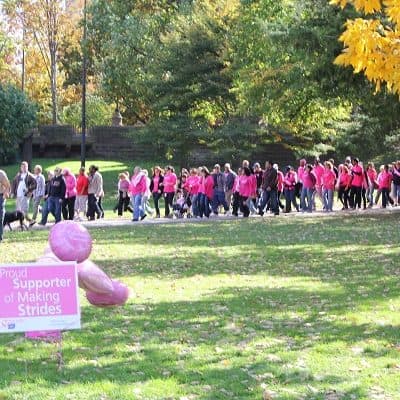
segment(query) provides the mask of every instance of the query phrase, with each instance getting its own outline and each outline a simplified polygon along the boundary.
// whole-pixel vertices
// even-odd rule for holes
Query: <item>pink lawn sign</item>
[[[77,268],[75,262],[61,263],[57,261],[53,264],[49,263],[44,264],[0,265],[0,333],[55,331],[80,329],[80,310],[78,292]]]

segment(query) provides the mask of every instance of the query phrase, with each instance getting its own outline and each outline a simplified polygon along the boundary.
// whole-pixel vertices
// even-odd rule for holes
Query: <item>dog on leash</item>
[[[25,223],[25,216],[23,212],[19,211],[16,211],[12,212],[5,212],[3,224],[3,227],[8,226],[11,232],[12,230],[11,224],[14,222],[19,222],[20,227],[21,231],[26,230],[28,230],[28,226]]]

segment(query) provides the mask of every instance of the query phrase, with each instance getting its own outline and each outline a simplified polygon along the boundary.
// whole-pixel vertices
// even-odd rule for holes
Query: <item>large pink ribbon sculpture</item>
[[[86,296],[88,300],[92,305],[100,307],[120,306],[126,303],[130,295],[129,288],[124,284],[116,280],[112,280],[94,263],[88,259],[92,250],[92,239],[87,229],[80,224],[72,221],[64,221],[54,225],[50,230],[49,239],[49,243],[50,247],[47,247],[44,254],[37,260],[42,262],[67,261],[74,261],[78,262],[78,282],[80,287],[86,291]]]

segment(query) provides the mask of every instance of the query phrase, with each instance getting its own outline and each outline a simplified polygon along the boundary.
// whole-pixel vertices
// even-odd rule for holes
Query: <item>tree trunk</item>
[[[56,51],[55,47],[56,47],[53,43],[50,47],[50,56],[51,64],[50,68],[51,76],[50,78],[51,82],[51,86],[52,108],[52,122],[55,126],[58,122],[58,118],[57,99],[57,72],[56,55]]]

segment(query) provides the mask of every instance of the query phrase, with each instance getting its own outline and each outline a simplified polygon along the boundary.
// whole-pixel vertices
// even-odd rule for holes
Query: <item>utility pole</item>
[[[81,124],[82,128],[81,136],[81,166],[84,167],[86,160],[86,133],[87,129],[86,124],[86,98],[87,76],[87,4],[86,0],[84,0],[83,30],[82,49],[82,120]]]

